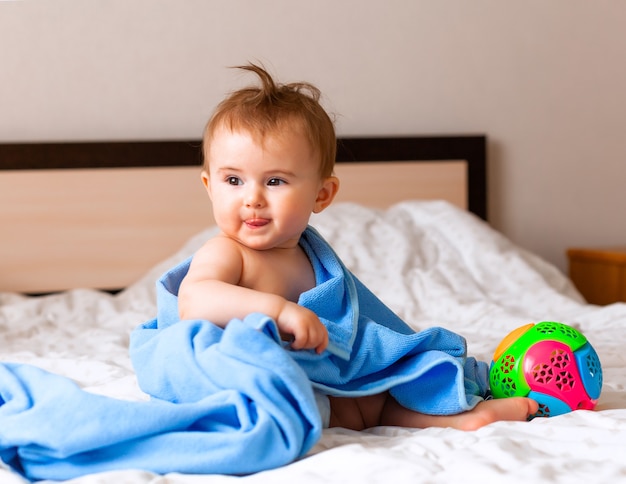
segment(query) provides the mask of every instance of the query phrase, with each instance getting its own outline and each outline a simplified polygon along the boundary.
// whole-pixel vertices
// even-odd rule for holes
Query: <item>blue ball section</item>
[[[535,414],[531,416],[531,419],[535,417],[551,417],[571,412],[572,410],[566,403],[559,399],[542,393],[530,390],[528,397],[536,401],[539,405],[539,411]]]
[[[582,381],[586,391],[590,398],[595,399],[599,399],[603,381],[602,370],[599,358],[593,347],[588,342],[582,347],[573,353],[575,357]]]

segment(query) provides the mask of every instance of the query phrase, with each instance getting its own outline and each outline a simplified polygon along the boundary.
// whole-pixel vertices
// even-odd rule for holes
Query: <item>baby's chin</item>
[[[299,237],[297,238],[284,239],[276,240],[277,239],[269,240],[263,240],[260,238],[246,238],[242,240],[238,240],[239,243],[253,250],[263,251],[274,250],[292,249],[299,246]]]
[[[292,249],[299,246],[299,242],[302,234],[284,234],[281,236],[277,234],[261,233],[261,229],[256,233],[247,230],[239,231],[227,231],[222,228],[221,235],[230,239],[247,248],[260,251],[286,249]]]

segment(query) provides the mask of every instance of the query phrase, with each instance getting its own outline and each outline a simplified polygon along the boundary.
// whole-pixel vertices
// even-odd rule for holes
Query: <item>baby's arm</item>
[[[182,281],[178,295],[180,319],[205,319],[223,327],[233,318],[243,319],[247,315],[253,312],[259,312],[267,315],[276,321],[280,331],[293,336],[292,348],[296,349],[313,348],[320,354],[328,345],[328,335],[326,329],[315,313],[281,296],[239,286],[243,267],[242,253],[235,243],[223,237],[218,237],[208,241],[195,255],[188,273]]]

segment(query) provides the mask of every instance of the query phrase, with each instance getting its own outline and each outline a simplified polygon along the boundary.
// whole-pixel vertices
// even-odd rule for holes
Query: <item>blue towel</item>
[[[417,333],[386,306],[352,274],[346,268],[330,246],[315,229],[309,227],[302,236],[301,243],[315,270],[316,288],[301,295],[300,304],[314,311],[328,328],[330,341],[328,351],[319,356],[311,352],[294,352],[293,357],[306,372],[315,387],[329,394],[337,396],[359,396],[373,394],[388,390],[403,406],[419,412],[435,415],[455,414],[471,409],[489,393],[488,365],[466,356],[466,340],[459,335],[439,327],[433,327]]]
[[[305,454],[321,436],[321,423],[312,388],[337,396],[363,396],[387,390],[403,405],[420,412],[442,415],[456,413],[473,408],[488,391],[486,364],[467,357],[464,338],[438,327],[416,333],[349,272],[322,237],[313,228],[307,228],[300,241],[315,270],[317,286],[301,296],[299,303],[315,311],[329,330],[329,348],[320,355],[311,350],[293,352],[286,343],[280,341],[275,323],[263,314],[251,314],[242,321],[233,319],[223,330],[207,321],[179,321],[176,293],[192,259],[187,259],[166,273],[157,283],[158,312],[156,318],[138,327],[131,335],[131,356],[140,387],[153,398],[148,402],[130,402],[86,393],[69,380],[30,366],[10,363],[0,365],[0,458],[29,479],[67,479],[90,473],[118,469],[138,468],[158,472],[245,474],[281,466]]]
[[[149,322],[138,331],[134,340],[138,360],[144,358],[147,366],[137,371],[147,377],[147,386],[159,380],[156,398],[146,402],[123,401],[89,393],[80,389],[71,380],[28,365],[4,363],[0,368],[0,459],[30,480],[49,479],[64,480],[91,473],[120,469],[141,469],[157,472],[247,474],[287,464],[307,452],[320,437],[321,423],[311,386],[304,373],[280,345],[275,325],[268,317],[253,313],[242,321],[232,320],[225,330],[204,321],[186,321],[160,330]]]

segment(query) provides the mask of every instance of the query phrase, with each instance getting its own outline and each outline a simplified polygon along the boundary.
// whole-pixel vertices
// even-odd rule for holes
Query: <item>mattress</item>
[[[453,482],[626,482],[626,394],[626,305],[588,306],[567,278],[552,265],[519,247],[473,215],[445,202],[400,202],[384,211],[342,202],[313,217],[312,224],[330,242],[350,270],[415,330],[441,325],[466,337],[469,354],[489,363],[500,340],[513,329],[531,322],[560,321],[580,330],[596,350],[603,367],[603,389],[596,408],[525,422],[498,422],[471,432],[442,428],[415,429],[379,427],[359,432],[338,428],[324,430],[322,437],[305,457],[280,468],[244,476],[170,474],[163,476],[136,469],[87,475],[68,481],[77,484],[110,482],[199,484],[238,481],[254,483],[363,482],[373,483],[404,482],[448,483]],[[126,289],[117,295],[83,288],[35,298],[15,293],[0,293],[0,359],[6,362],[27,363],[68,377],[88,391],[127,400],[147,400],[138,386],[128,353],[129,334],[135,327],[156,315],[155,281],[164,271],[191,255],[217,229],[208,227]],[[4,466],[0,468],[1,483],[22,483],[27,481]]]

